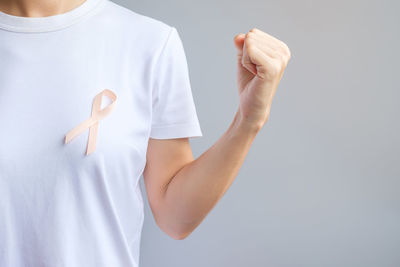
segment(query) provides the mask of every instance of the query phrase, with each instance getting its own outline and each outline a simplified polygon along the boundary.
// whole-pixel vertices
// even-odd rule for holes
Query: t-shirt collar
[[[73,24],[83,18],[87,16],[95,10],[101,7],[104,2],[109,0],[85,0],[83,3],[73,9],[63,13],[50,16],[42,17],[30,17],[16,16],[5,13],[0,10],[0,29],[2,29],[17,32],[43,32],[52,31],[64,28],[69,26]]]

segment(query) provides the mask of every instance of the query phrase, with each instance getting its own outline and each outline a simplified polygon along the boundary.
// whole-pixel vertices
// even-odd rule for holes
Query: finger
[[[276,53],[280,53],[284,55],[288,54],[284,47],[280,44],[270,39],[266,38],[261,35],[256,33],[251,32],[246,35],[247,42],[256,42],[264,47],[265,47],[266,51],[271,51],[271,53],[270,55],[275,57],[280,55],[276,55]],[[272,48],[272,52],[271,50]]]
[[[251,45],[257,46],[262,52],[267,54],[269,56],[276,59],[283,59],[282,55],[280,51],[272,47],[268,44],[263,43],[258,41],[250,41],[248,42],[252,44]]]
[[[254,33],[255,35],[270,41],[275,44],[279,47],[285,47],[286,45],[285,43],[273,36],[263,31],[256,28],[254,28],[250,30],[249,33]]]
[[[269,56],[281,61],[283,63],[283,67],[287,65],[290,58],[290,52],[285,51],[284,48],[281,47],[278,49],[271,46],[271,42],[269,41],[266,42],[264,39],[258,36],[253,35],[251,38],[251,36],[246,38],[245,42],[248,46],[250,45],[254,45],[256,46],[265,53],[267,53]]]
[[[240,62],[242,66],[248,70],[250,72],[255,75],[257,75],[257,70],[256,66],[252,61],[249,55],[249,52],[246,43],[244,43],[242,56],[238,55],[238,62]]]
[[[256,65],[255,67],[257,72],[257,76],[258,76],[263,79],[267,78],[267,75],[271,77],[275,76],[278,70],[277,60],[264,53],[256,46],[248,46],[244,51],[249,59],[251,63]]]

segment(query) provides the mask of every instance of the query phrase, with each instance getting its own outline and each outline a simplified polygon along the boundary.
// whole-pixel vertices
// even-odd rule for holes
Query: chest
[[[128,49],[124,54],[114,44],[91,38],[90,42],[84,39],[67,44],[56,38],[45,42],[38,40],[29,40],[29,45],[22,45],[20,41],[15,47],[9,42],[1,43],[0,48],[1,59],[0,68],[0,160],[9,162],[8,167],[14,165],[23,166],[27,164],[34,170],[36,165],[44,161],[49,164],[65,160],[80,160],[85,157],[110,157],[114,159],[133,153],[143,160],[146,149],[150,126],[151,104],[149,84],[145,77],[146,63],[138,57],[134,60],[134,56]],[[86,125],[66,144],[65,136],[82,124]],[[105,117],[97,118],[97,113],[112,105],[112,109]],[[115,100],[106,95],[98,97],[106,89],[115,94]],[[90,142],[95,146],[91,154],[86,155],[87,149]]]

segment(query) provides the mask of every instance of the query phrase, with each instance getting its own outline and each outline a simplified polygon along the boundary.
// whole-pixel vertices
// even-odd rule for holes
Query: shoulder
[[[168,36],[174,27],[161,20],[145,15],[113,2],[110,0],[105,0],[106,2],[104,7],[100,13],[102,21],[105,27],[109,28],[115,32],[123,34],[127,37],[132,36],[140,36],[149,42],[158,43],[162,43]]]

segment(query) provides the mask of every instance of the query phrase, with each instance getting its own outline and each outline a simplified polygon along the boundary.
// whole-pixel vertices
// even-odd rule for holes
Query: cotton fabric
[[[202,136],[191,89],[187,63],[182,41],[175,27],[161,21],[133,11],[107,0],[88,0],[68,12],[48,17],[20,17],[0,12],[0,266],[31,267],[135,267],[139,266],[141,233],[144,219],[142,191],[139,184],[146,162],[146,154],[149,138],[162,139]],[[92,106],[95,95],[108,88],[117,96],[113,110],[97,123],[96,148],[90,155],[85,154],[89,136],[89,128],[68,142],[64,143],[67,132],[91,117]],[[102,109],[110,104],[111,100],[104,96],[102,100]]]

